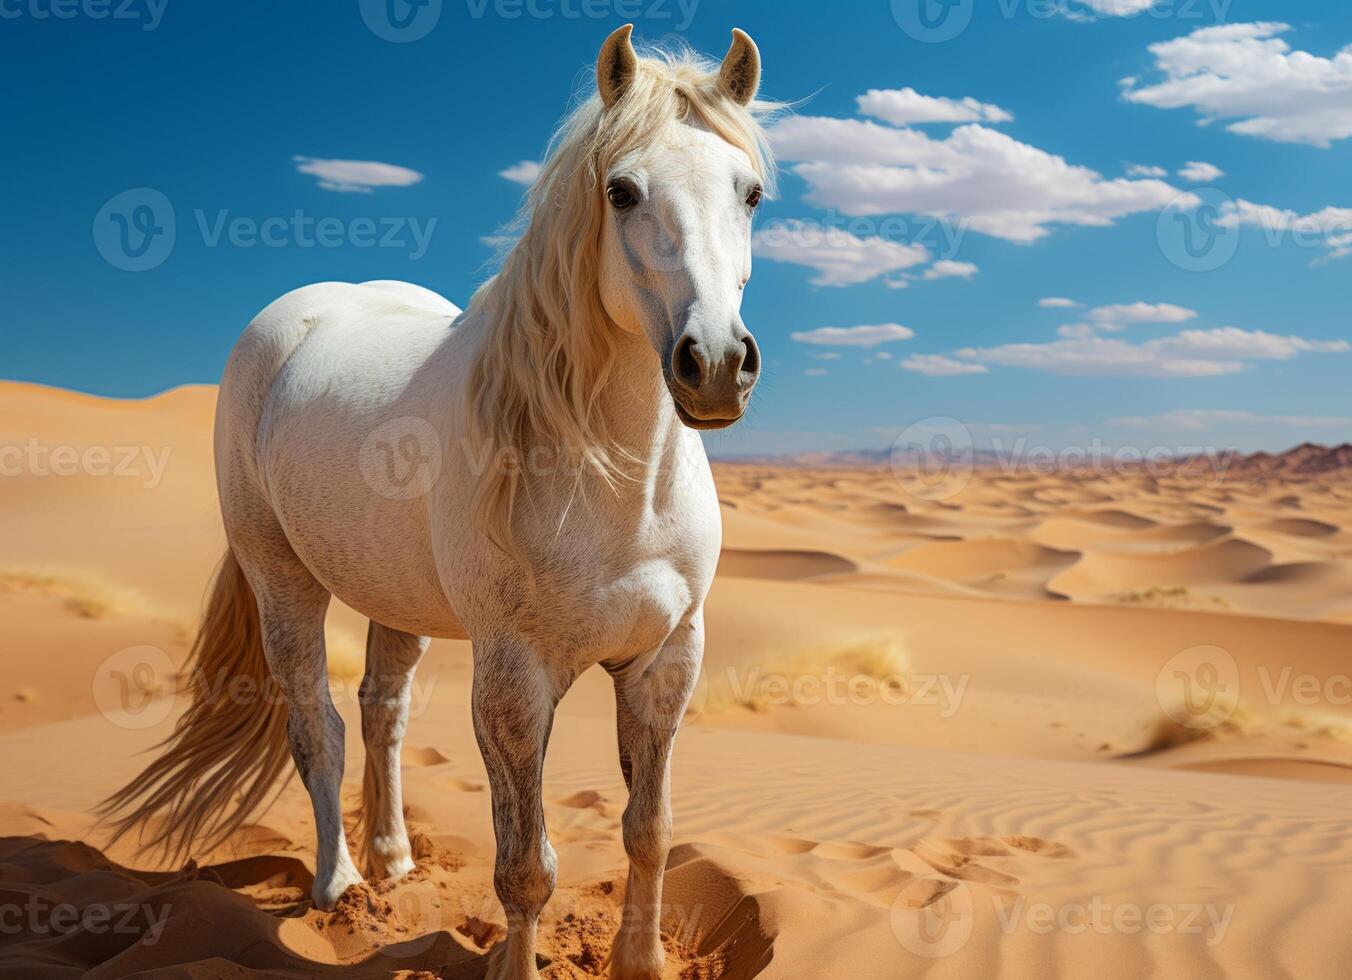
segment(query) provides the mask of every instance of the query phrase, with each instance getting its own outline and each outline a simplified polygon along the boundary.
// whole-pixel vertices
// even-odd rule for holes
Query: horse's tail
[[[164,856],[180,861],[198,841],[206,851],[219,845],[265,802],[271,804],[270,791],[288,764],[287,703],[266,665],[256,598],[233,553],[228,550],[217,572],[205,614],[186,665],[191,704],[177,722],[171,735],[157,747],[160,756],[126,785],[100,804],[100,813],[114,828],[113,842],[136,828],[142,850],[158,849]]]

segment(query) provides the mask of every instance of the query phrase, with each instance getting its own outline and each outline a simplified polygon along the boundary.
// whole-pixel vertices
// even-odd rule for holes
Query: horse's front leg
[[[556,884],[556,856],[546,835],[541,796],[542,767],[555,709],[570,680],[548,669],[530,646],[513,640],[495,639],[475,648],[472,703],[475,731],[491,785],[496,847],[494,885],[507,917],[508,936],[491,955],[489,977],[493,980],[527,980],[538,977],[534,948],[538,917]]]
[[[663,875],[670,845],[672,823],[669,793],[670,757],[674,738],[697,679],[704,649],[702,608],[675,630],[650,664],[641,662],[612,669],[616,689],[619,754],[630,798],[623,817],[624,845],[630,861],[621,925],[611,958],[610,973],[615,980],[656,980],[663,974],[664,952],[660,935]]]

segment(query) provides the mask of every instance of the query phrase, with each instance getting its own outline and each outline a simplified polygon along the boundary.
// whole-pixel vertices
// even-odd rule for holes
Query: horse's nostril
[[[759,371],[759,354],[758,347],[753,338],[749,335],[741,341],[744,348],[744,355],[741,366],[741,372],[755,377]]]
[[[693,338],[686,336],[678,342],[673,353],[672,362],[673,371],[679,381],[691,388],[698,388],[703,382],[703,372],[701,363],[695,352],[695,344]]]

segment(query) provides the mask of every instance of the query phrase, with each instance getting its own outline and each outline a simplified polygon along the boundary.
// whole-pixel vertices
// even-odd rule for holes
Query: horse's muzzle
[[[722,429],[738,421],[744,413],[760,373],[760,355],[755,340],[749,332],[741,331],[741,335],[731,338],[724,344],[712,344],[700,341],[688,333],[681,336],[673,346],[664,374],[678,416],[685,425],[697,429]]]

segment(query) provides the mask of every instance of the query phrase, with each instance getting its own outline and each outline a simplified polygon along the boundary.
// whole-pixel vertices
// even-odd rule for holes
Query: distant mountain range
[[[1251,477],[1302,477],[1323,475],[1352,468],[1352,443],[1330,447],[1307,442],[1280,453],[1259,452],[1246,455],[1233,450],[1223,450],[1211,456],[1182,456],[1175,460],[1181,472],[1204,467],[1210,472],[1219,467],[1227,475]],[[860,450],[809,452],[774,455],[768,454],[727,455],[714,457],[714,462],[734,464],[832,468],[865,468],[889,466],[895,463],[916,464],[924,460],[923,455],[910,451],[894,460],[892,449],[858,449]],[[1048,460],[1034,456],[1026,460],[1008,452],[976,449],[949,456],[952,461],[968,461],[976,468],[1029,463],[1046,469]],[[1132,468],[1130,463],[1120,465],[1124,469]]]
[[[1260,452],[1237,458],[1230,471],[1244,475],[1263,476],[1268,475],[1315,476],[1352,468],[1352,445],[1347,443],[1332,447],[1306,442],[1279,454]]]

